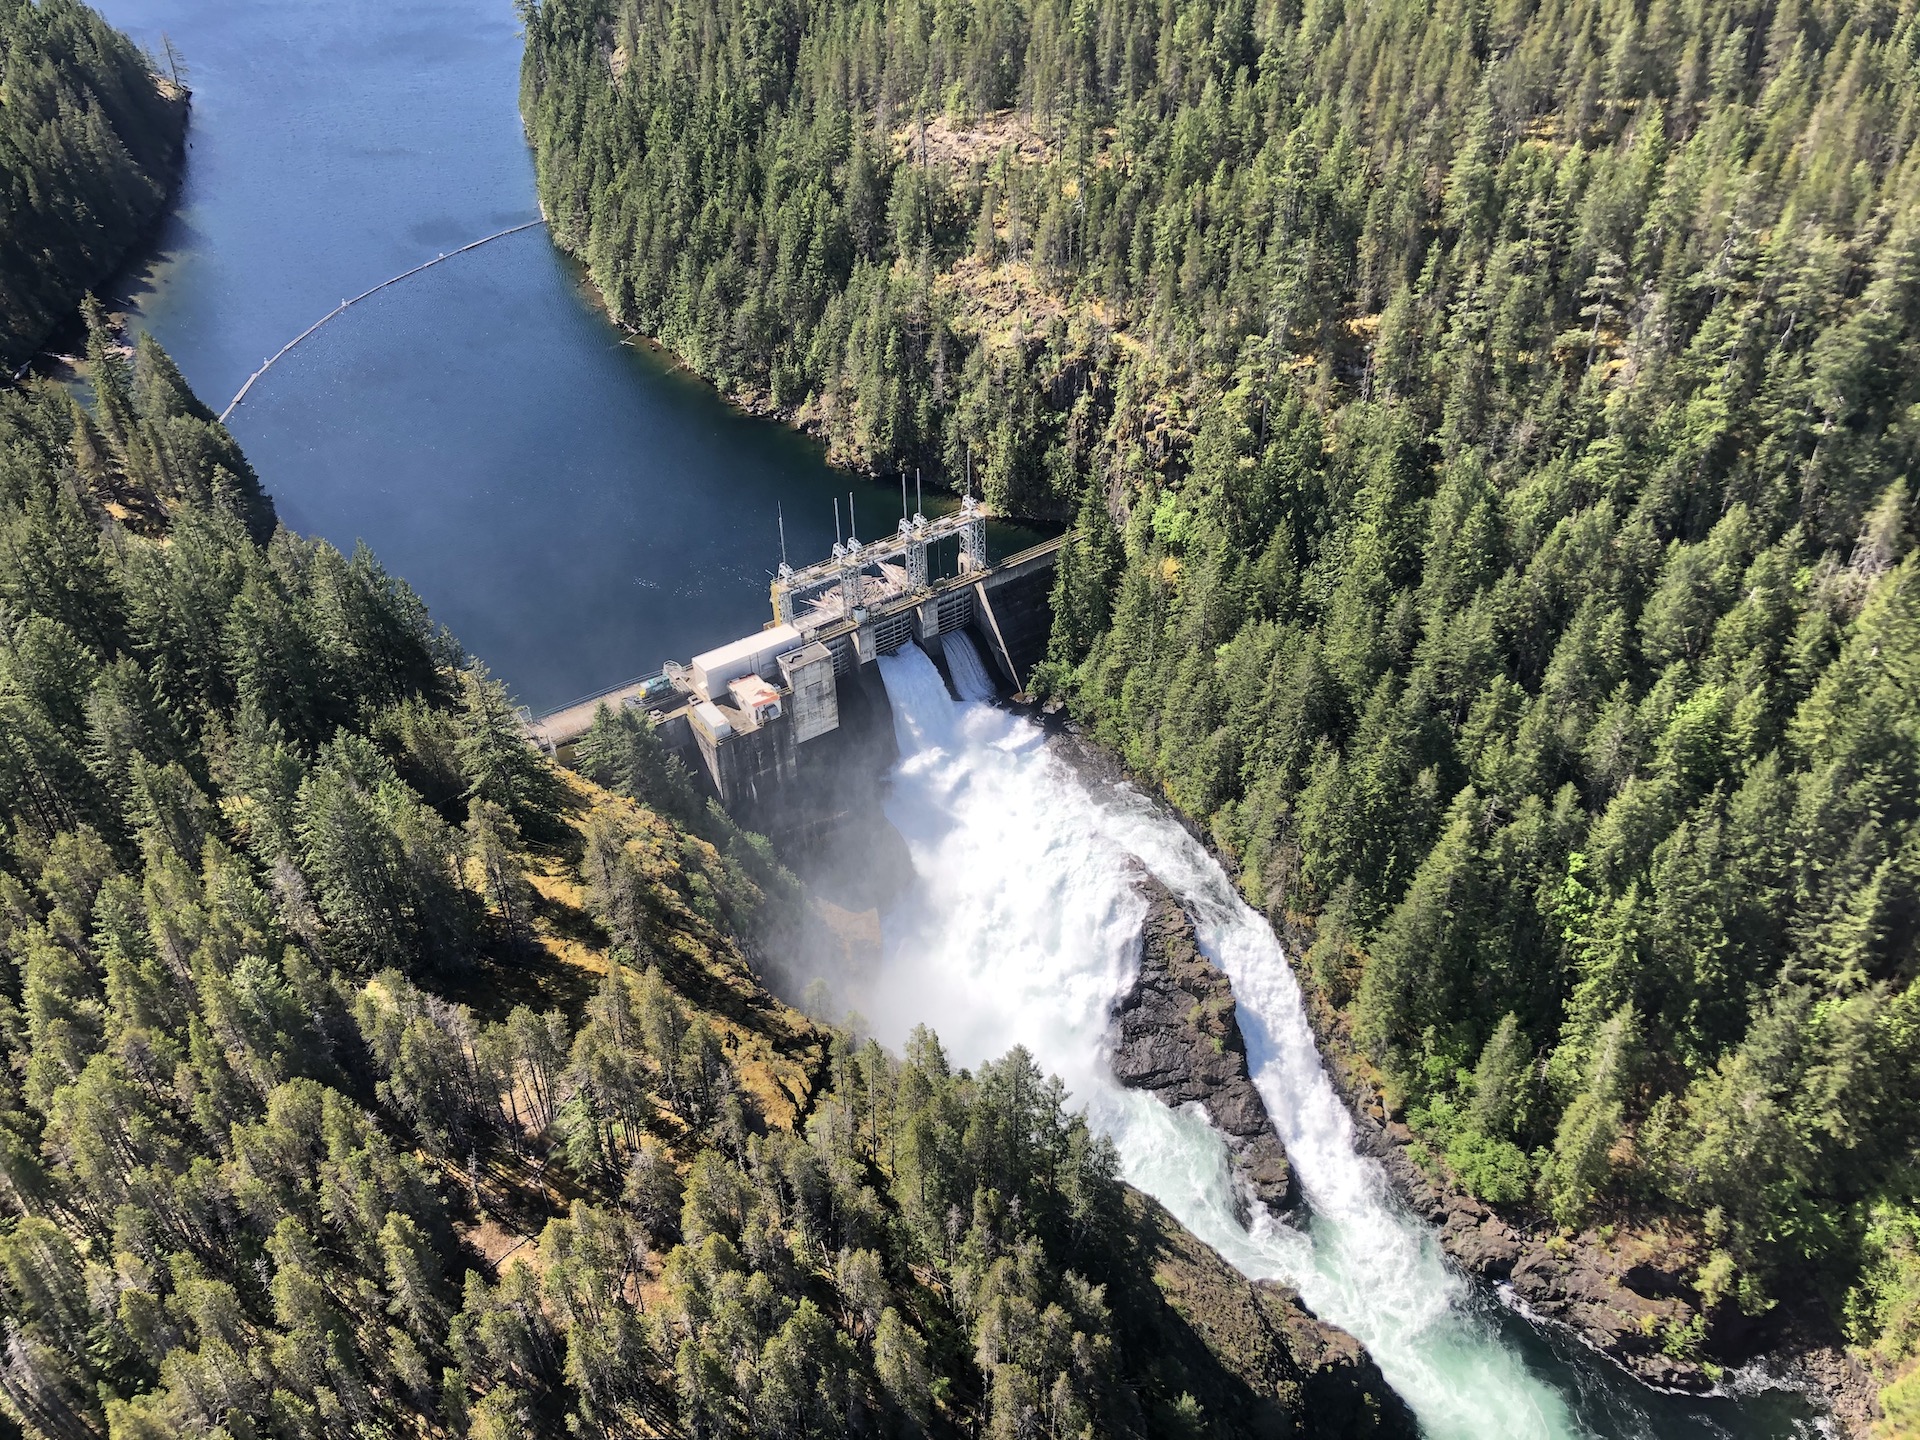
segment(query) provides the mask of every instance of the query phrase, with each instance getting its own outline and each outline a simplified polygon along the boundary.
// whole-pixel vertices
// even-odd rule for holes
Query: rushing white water
[[[908,843],[917,877],[912,896],[885,917],[886,961],[849,996],[884,1040],[898,1044],[915,1023],[932,1023],[958,1062],[975,1064],[1022,1042],[1087,1105],[1091,1122],[1115,1138],[1127,1178],[1157,1198],[1247,1275],[1291,1283],[1316,1313],[1361,1338],[1429,1436],[1478,1440],[1584,1435],[1560,1392],[1535,1374],[1472,1301],[1467,1283],[1447,1267],[1425,1227],[1395,1206],[1377,1163],[1356,1153],[1349,1118],[1323,1071],[1295,981],[1269,926],[1241,900],[1218,865],[1171,817],[1127,786],[1095,786],[1050,752],[1037,726],[983,702],[995,693],[977,653],[963,635],[947,638],[946,660],[965,701],[954,702],[933,663],[914,647],[881,661],[901,755],[886,813]],[[1184,901],[1205,950],[1232,980],[1254,1078],[1295,1167],[1313,1217],[1304,1230],[1259,1218],[1250,1232],[1236,1221],[1224,1146],[1199,1113],[1176,1113],[1111,1081],[1105,1047],[1110,1006],[1132,980],[1145,905],[1129,878],[1142,865]]]

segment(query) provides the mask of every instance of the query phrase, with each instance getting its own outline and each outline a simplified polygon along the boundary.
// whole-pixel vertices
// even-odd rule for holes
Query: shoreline
[[[635,348],[687,380],[698,383],[740,416],[780,426],[819,446],[827,466],[878,483],[880,472],[855,464],[801,412],[777,405],[770,394],[757,389],[742,391],[726,389],[696,369],[684,356],[655,336],[619,318],[576,247],[553,226],[543,201],[535,194],[551,245],[573,267],[578,284],[587,292],[607,323],[623,336],[621,343]],[[950,495],[959,494],[939,479],[925,482],[926,487]],[[999,517],[1019,524],[1034,517],[1004,516]]]
[[[84,349],[85,328],[80,315],[81,301],[90,294],[112,309],[108,296],[117,294],[123,281],[151,257],[167,221],[174,215],[184,186],[191,124],[193,91],[181,85],[172,100],[179,113],[179,126],[169,159],[162,198],[136,236],[107,269],[80,292],[61,319],[55,322],[36,342],[27,356],[10,371],[10,382],[17,385],[34,376],[59,379],[61,370],[74,371],[77,355]],[[74,339],[81,341],[77,347],[67,344]]]
[[[797,409],[776,404],[770,393],[757,389],[724,389],[666,343],[616,316],[590,268],[567,238],[557,232],[549,218],[546,232],[555,250],[575,269],[577,279],[609,324],[624,337],[622,341],[662,362],[665,367],[705,388],[741,416],[781,427],[819,446],[826,465],[878,485],[890,477],[887,473],[855,461],[802,405]],[[988,514],[991,520],[1048,531],[1070,527],[1071,514],[1051,515],[995,512]],[[962,494],[940,477],[922,477],[925,490],[956,497]],[[543,201],[538,201],[543,218],[547,213]]]

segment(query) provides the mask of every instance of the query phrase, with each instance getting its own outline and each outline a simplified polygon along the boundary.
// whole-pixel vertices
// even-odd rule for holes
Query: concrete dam
[[[873,663],[913,641],[940,662],[945,636],[966,630],[1009,691],[1020,692],[1045,651],[1051,627],[1050,595],[1061,536],[989,564],[983,511],[969,498],[951,516],[902,518],[895,533],[877,541],[836,543],[830,558],[797,570],[783,563],[771,583],[772,617],[763,630],[529,721],[530,736],[551,753],[585,733],[601,705],[637,707],[649,713],[659,737],[740,821],[786,840],[831,827],[852,810],[863,808],[897,757],[886,693]]]

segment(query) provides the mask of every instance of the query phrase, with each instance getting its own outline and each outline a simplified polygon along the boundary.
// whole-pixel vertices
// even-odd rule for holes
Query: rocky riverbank
[[[1836,1328],[1818,1299],[1781,1305],[1757,1322],[1724,1307],[1703,1316],[1693,1278],[1705,1256],[1698,1234],[1676,1222],[1607,1227],[1564,1236],[1547,1218],[1520,1207],[1492,1208],[1453,1183],[1444,1165],[1385,1104],[1339,1018],[1303,972],[1300,977],[1323,1062],[1355,1123],[1356,1145],[1380,1162],[1400,1199],[1431,1225],[1442,1247],[1461,1269],[1497,1288],[1538,1322],[1563,1326],[1641,1380],[1660,1389],[1704,1393],[1725,1382],[1725,1371],[1750,1366],[1826,1405],[1842,1432],[1867,1437],[1881,1413],[1876,1382],[1847,1352]],[[1056,737],[1057,751],[1088,776],[1108,783],[1141,782],[1064,718],[1041,716]],[[1304,955],[1314,942],[1312,923],[1281,915],[1274,922],[1288,956]],[[1198,827],[1181,817],[1188,831],[1233,873],[1233,865]],[[1148,1071],[1173,1076],[1177,1067],[1147,1058]],[[1151,910],[1145,927],[1151,933],[1167,924]],[[1215,970],[1219,993],[1230,993],[1225,979]],[[1116,1069],[1124,1052],[1116,1045]]]
[[[1824,1403],[1847,1435],[1866,1437],[1881,1414],[1875,1381],[1847,1353],[1836,1329],[1817,1303],[1778,1309],[1759,1322],[1740,1316],[1729,1306],[1705,1313],[1692,1280],[1705,1256],[1700,1235],[1674,1222],[1657,1220],[1564,1234],[1545,1217],[1514,1206],[1496,1210],[1459,1187],[1388,1105],[1359,1061],[1339,1018],[1307,984],[1310,1016],[1328,1074],[1349,1108],[1359,1146],[1382,1163],[1396,1191],[1412,1210],[1431,1224],[1443,1249],[1462,1269],[1497,1287],[1534,1319],[1563,1326],[1644,1382],[1666,1390],[1710,1392],[1723,1381],[1725,1370],[1750,1365]],[[1303,953],[1312,936],[1282,933],[1289,955]]]
[[[1150,907],[1142,926],[1142,956],[1137,978],[1114,1009],[1112,1070],[1121,1084],[1151,1092],[1172,1107],[1198,1103],[1227,1140],[1236,1179],[1236,1201],[1244,1225],[1255,1202],[1280,1217],[1296,1205],[1299,1192],[1287,1157],[1249,1072],[1245,1048],[1228,979],[1201,953],[1192,924],[1174,894],[1143,870],[1135,882]]]

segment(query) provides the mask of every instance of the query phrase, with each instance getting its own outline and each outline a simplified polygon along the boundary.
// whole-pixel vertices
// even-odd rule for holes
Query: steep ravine
[[[1463,1277],[1445,1264],[1427,1228],[1392,1202],[1379,1166],[1355,1152],[1347,1119],[1325,1076],[1272,931],[1235,896],[1223,873],[1162,809],[1128,788],[1084,781],[1036,725],[984,702],[993,690],[971,648],[949,636],[946,659],[963,700],[955,702],[934,665],[914,648],[881,660],[901,755],[885,809],[911,855],[913,884],[881,914],[885,953],[871,972],[846,978],[841,1000],[864,1015],[882,1040],[904,1041],[916,1024],[935,1020],[958,1062],[969,1064],[1020,1043],[1064,1081],[1093,1126],[1114,1140],[1124,1177],[1160,1202],[1248,1280],[1283,1282],[1314,1314],[1360,1341],[1432,1440],[1528,1440],[1645,1433],[1640,1425],[1591,1427],[1577,1418],[1572,1377],[1557,1378],[1511,1343]],[[1153,874],[1186,909],[1201,951],[1234,983],[1249,1075],[1284,1146],[1305,1205],[1284,1223],[1257,1206],[1245,1224],[1223,1138],[1191,1104],[1174,1108],[1116,1082],[1111,1067],[1111,1012],[1139,974],[1145,901],[1134,882],[1141,867]]]
[[[1848,1435],[1866,1436],[1881,1413],[1874,1381],[1851,1356],[1818,1302],[1754,1322],[1723,1311],[1708,1316],[1706,1344],[1693,1355],[1670,1353],[1664,1337],[1692,1325],[1701,1307],[1691,1279],[1700,1262],[1698,1237],[1672,1227],[1565,1235],[1545,1216],[1520,1207],[1492,1207],[1456,1184],[1401,1120],[1390,1114],[1338,1015],[1309,981],[1301,985],[1303,1003],[1327,1076],[1351,1119],[1356,1149],[1380,1164],[1398,1200],[1428,1225],[1447,1258],[1534,1322],[1561,1327],[1650,1388],[1668,1392],[1717,1393],[1735,1366],[1812,1397]],[[1141,973],[1114,1009],[1113,1069],[1121,1083],[1153,1093],[1171,1106],[1199,1103],[1227,1143],[1243,1192],[1266,1200],[1249,1172],[1259,1148],[1247,1096],[1261,1104],[1247,1077],[1246,1048],[1230,981],[1200,948],[1192,918],[1174,894],[1150,874],[1136,879],[1149,908],[1140,928]],[[1104,785],[1132,784],[1115,758],[1071,729],[1055,736],[1054,747],[1087,780]],[[1309,924],[1295,920],[1279,936],[1288,955],[1304,953],[1314,938]],[[1271,1211],[1281,1215],[1299,1202],[1297,1183],[1282,1151],[1288,1189]],[[1182,821],[1191,839],[1213,851],[1206,839]],[[1272,1128],[1263,1105],[1257,1123]]]
[[[1453,1243],[1401,1187],[1336,1088],[1337,1039],[1324,1055],[1278,936],[1239,899],[1216,857],[1166,806],[1132,785],[1113,758],[1073,734],[982,703],[993,691],[964,647],[949,645],[945,662],[964,701],[953,703],[932,664],[908,654],[883,663],[902,755],[885,809],[912,856],[913,885],[881,911],[884,953],[844,983],[844,998],[889,1036],[932,1014],[974,1054],[1020,1040],[1057,1068],[1122,1150],[1123,1170],[1246,1275],[1277,1277],[1297,1289],[1314,1313],[1358,1335],[1432,1436],[1781,1437],[1820,1433],[1799,1399],[1767,1390],[1759,1369],[1734,1377],[1734,1398],[1667,1396],[1643,1387],[1557,1325],[1530,1327],[1443,1246]],[[1176,1102],[1116,1084],[1113,1012],[1138,979],[1149,903],[1137,885],[1142,867],[1175,897],[1200,955],[1231,982],[1248,1074],[1285,1146],[1302,1203],[1282,1222],[1247,1206],[1220,1129],[1199,1115],[1205,1096],[1180,1090],[1177,1066],[1149,1059],[1143,1067]],[[1184,1021],[1200,1001],[1193,996],[1168,1007]]]

